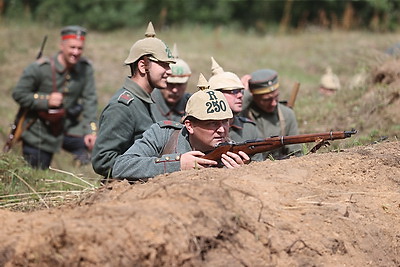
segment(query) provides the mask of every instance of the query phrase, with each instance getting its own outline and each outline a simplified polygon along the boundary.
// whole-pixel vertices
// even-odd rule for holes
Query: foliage
[[[272,26],[280,23],[292,29],[301,29],[314,25],[325,28],[341,27],[346,28],[363,28],[378,31],[394,30],[397,26],[400,16],[400,3],[395,0],[387,0],[339,1],[331,0],[295,1],[291,0],[281,1],[235,0],[216,1],[212,0],[117,0],[113,1],[107,0],[70,0],[66,1],[54,0],[4,0],[4,7],[1,15],[8,19],[17,20],[25,19],[43,23],[47,25],[58,26],[69,24],[79,24],[95,30],[107,31],[121,28],[142,26],[143,22],[151,20],[159,27],[174,26],[185,24],[206,24],[214,26],[227,24],[238,25],[244,29],[254,29],[260,32],[264,32],[273,30]],[[282,21],[284,17],[286,21]]]

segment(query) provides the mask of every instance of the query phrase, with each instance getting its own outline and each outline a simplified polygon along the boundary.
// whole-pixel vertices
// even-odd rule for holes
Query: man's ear
[[[145,74],[146,72],[146,62],[144,58],[143,58],[139,60],[137,64],[137,69],[140,74]]]
[[[184,123],[186,128],[189,133],[189,134],[193,134],[194,132],[193,130],[194,126],[193,128],[193,123],[189,120],[185,120]]]

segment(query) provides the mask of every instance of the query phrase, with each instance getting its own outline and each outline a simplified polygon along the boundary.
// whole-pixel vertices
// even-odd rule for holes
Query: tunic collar
[[[152,99],[150,94],[148,93],[135,82],[129,77],[126,77],[123,87],[125,89],[131,92],[132,93],[141,100],[150,104],[154,103],[153,99]]]
[[[234,115],[233,120],[230,125],[230,127],[238,129],[243,129],[243,123],[244,125],[243,121],[242,121],[237,117],[239,116],[235,116]]]

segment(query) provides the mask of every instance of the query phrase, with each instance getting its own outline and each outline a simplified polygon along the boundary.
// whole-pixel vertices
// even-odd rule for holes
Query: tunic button
[[[166,160],[170,160],[170,157],[166,156],[168,157],[165,157]]]
[[[157,157],[156,162],[160,162],[160,159],[158,158]]]
[[[178,156],[180,155],[176,156],[176,160],[180,160],[180,156]]]
[[[38,99],[39,97],[40,96],[36,93],[33,95],[34,99]]]

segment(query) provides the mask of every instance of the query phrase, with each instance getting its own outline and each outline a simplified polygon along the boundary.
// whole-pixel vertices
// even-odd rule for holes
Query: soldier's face
[[[242,111],[243,93],[244,93],[243,89],[235,89],[231,90],[221,90],[221,91],[224,95],[233,113],[238,113]]]
[[[167,86],[167,78],[172,74],[171,69],[169,63],[157,61],[151,61],[150,59],[150,66],[148,75],[150,76],[150,79],[155,87],[156,88],[165,89]]]
[[[165,100],[169,106],[175,106],[180,100],[183,96],[185,92],[187,87],[187,83],[167,83],[167,88],[162,90],[161,91],[161,92]]]
[[[83,40],[73,39],[68,39],[61,41],[60,48],[63,58],[64,62],[67,66],[71,66],[76,64],[79,60],[80,59],[84,49],[84,42]]]
[[[253,95],[253,100],[256,105],[262,110],[268,113],[270,113],[274,112],[275,109],[278,104],[279,95],[279,91],[278,89],[270,93],[264,94],[258,94]]]
[[[193,148],[200,151],[205,152],[210,150],[214,148],[218,144],[222,142],[226,142],[228,138],[229,128],[229,119],[223,120],[203,120],[205,121],[197,120],[192,121],[186,120],[185,125],[190,135],[190,141]]]

